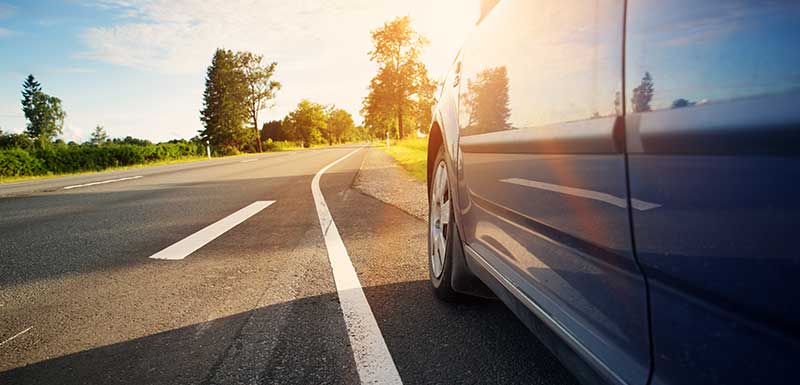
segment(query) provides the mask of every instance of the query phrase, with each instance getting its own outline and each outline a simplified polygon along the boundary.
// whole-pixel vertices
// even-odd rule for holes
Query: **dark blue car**
[[[794,245],[800,222],[800,1],[682,0],[507,0],[483,2],[485,14],[463,47],[443,85],[431,130],[428,161],[430,278],[436,295],[451,300],[467,295],[496,296],[505,302],[583,382],[621,384],[797,384],[800,367],[800,254]]]

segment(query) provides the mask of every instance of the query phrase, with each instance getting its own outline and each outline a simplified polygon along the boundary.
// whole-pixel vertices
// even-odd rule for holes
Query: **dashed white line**
[[[253,159],[243,160],[239,162],[241,163],[248,163],[256,161],[261,160],[261,158],[256,158],[258,159]]]
[[[322,194],[319,183],[321,177],[328,169],[352,155],[360,149],[356,149],[326,166],[317,172],[312,181],[311,187],[335,282],[338,295],[361,384],[402,384],[399,374],[369,305],[363,291],[359,280],[343,242]]]
[[[502,182],[564,194],[600,201],[622,208],[627,208],[627,199],[615,196],[607,193],[571,187],[519,178],[510,178],[499,180]],[[661,205],[636,199],[631,199],[631,203],[634,209],[641,211],[645,211],[661,207]]]
[[[144,176],[138,175],[140,176],[136,176],[114,179],[88,183],[84,184],[74,185],[64,187],[63,189],[66,190],[77,188],[85,187],[104,184],[117,182],[142,178]]]
[[[149,257],[150,259],[173,260],[181,260],[190,254],[234,227],[274,203],[276,201],[257,201],[210,225]]]
[[[24,330],[7,339],[1,343],[0,342],[0,346],[1,346],[7,343],[24,334],[30,331],[33,327],[32,325]]]

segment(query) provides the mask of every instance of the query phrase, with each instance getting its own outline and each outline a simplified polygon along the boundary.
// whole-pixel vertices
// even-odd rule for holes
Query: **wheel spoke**
[[[432,242],[432,251],[431,260],[434,270],[434,274],[438,275],[441,270],[441,262],[440,253],[441,255],[439,237],[437,236]]]
[[[441,176],[438,179],[438,192],[437,201],[441,203],[444,199],[445,193],[446,192],[447,178],[446,171],[443,166],[440,169]]]
[[[446,252],[446,242],[443,236],[439,237],[439,265],[442,266],[445,258]]]
[[[438,278],[443,272],[446,255],[447,242],[446,238],[446,234],[450,213],[450,199],[449,199],[447,178],[448,178],[446,166],[444,162],[440,162],[437,166],[433,175],[433,180],[431,186],[431,197],[429,221],[430,259],[431,272],[433,276]]]

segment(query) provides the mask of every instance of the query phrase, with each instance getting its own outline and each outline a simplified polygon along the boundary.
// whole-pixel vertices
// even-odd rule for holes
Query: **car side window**
[[[529,128],[559,123],[612,116],[621,114],[622,35],[623,19],[621,0],[601,0],[527,1],[508,0],[500,2],[480,25],[465,46],[462,71],[459,122],[463,135],[468,135],[522,128]]]
[[[640,112],[691,107],[740,99],[800,91],[800,38],[800,1],[770,1],[766,2],[711,0],[699,2],[691,0],[641,0],[629,2],[627,34],[628,38],[626,80],[627,111]]]

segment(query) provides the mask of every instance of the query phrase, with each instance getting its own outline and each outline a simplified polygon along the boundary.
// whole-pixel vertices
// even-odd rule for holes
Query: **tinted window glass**
[[[614,115],[620,112],[622,28],[622,0],[592,0],[536,1],[507,0],[500,2],[480,25],[465,47],[461,88],[460,123],[465,135],[517,128],[527,128]]]
[[[627,64],[627,110],[633,112],[697,106],[708,103],[796,91],[800,86],[800,2],[796,1],[688,0],[639,0],[629,2]]]

